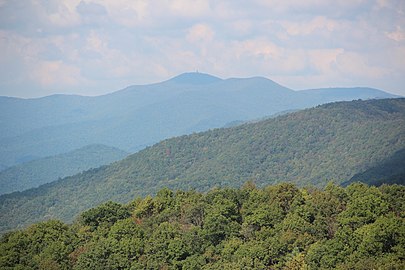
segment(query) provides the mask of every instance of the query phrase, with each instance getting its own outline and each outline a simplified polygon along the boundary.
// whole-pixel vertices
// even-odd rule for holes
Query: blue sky
[[[180,73],[198,70],[224,78],[237,77],[264,76],[295,90],[337,86],[368,86],[382,89],[395,94],[405,95],[405,0],[378,0],[374,1],[350,0],[335,1],[323,0],[280,1],[268,0],[211,0],[95,0],[91,1],[71,0],[0,0],[0,95],[23,97],[36,97],[59,93],[89,95],[99,95],[118,90],[132,84],[144,84],[162,81]]]

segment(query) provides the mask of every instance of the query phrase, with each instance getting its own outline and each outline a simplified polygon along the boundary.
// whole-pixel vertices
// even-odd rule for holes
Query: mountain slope
[[[359,88],[336,89],[301,91],[294,91],[265,78],[259,77],[240,79],[236,78],[223,80],[207,74],[197,73],[186,73],[164,82],[149,85],[133,86],[104,96],[90,97],[56,95],[35,99],[23,99],[0,97],[0,164],[11,166],[27,160],[69,152],[89,144],[101,144],[110,145],[130,152],[134,152],[167,138],[220,127],[236,120],[245,121],[261,118],[283,111],[302,109],[331,101],[389,97],[394,97],[381,91]]]
[[[2,231],[48,218],[58,218],[69,221],[79,212],[107,200],[126,202],[137,196],[151,194],[163,187],[187,189],[207,190],[215,186],[238,186],[251,179],[260,186],[286,181],[296,183],[301,186],[309,184],[323,186],[330,180],[340,183],[350,179],[354,175],[375,166],[405,147],[405,99],[387,99],[383,100],[357,101],[332,103],[255,123],[247,124],[227,129],[220,129],[166,140],[111,165],[95,169],[23,192],[0,196],[0,230]]]
[[[0,164],[0,171],[2,171],[6,169],[7,168],[9,168],[7,166]]]
[[[401,149],[385,160],[374,167],[370,168],[363,172],[359,173],[355,175],[348,181],[342,184],[346,186],[354,182],[363,182],[369,185],[378,185],[395,183],[398,184],[405,185],[405,149]]]
[[[321,101],[327,99],[332,99],[336,101],[342,99],[346,100],[348,99],[352,100],[359,99],[370,99],[370,97],[377,98],[387,98],[387,93],[383,91],[377,89],[365,87],[355,87],[353,88],[325,88],[305,90],[299,92],[300,94],[304,95],[309,95],[313,99]],[[400,97],[398,96],[391,96],[394,97]]]
[[[17,165],[6,169],[0,172],[0,194],[11,193],[9,192],[20,191],[39,186],[46,183],[54,181],[60,178],[76,174],[86,170],[108,164],[121,159],[129,154],[119,149],[102,145],[88,145],[88,146],[63,154],[44,158]]]

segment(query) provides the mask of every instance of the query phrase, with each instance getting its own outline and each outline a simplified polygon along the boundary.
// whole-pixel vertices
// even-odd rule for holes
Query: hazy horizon
[[[198,71],[223,78],[263,76],[293,90],[333,87],[368,87],[380,89],[390,93],[405,96],[405,2],[400,0],[350,1],[329,1],[319,0],[291,1],[255,0],[247,2],[242,1],[182,0],[161,1],[99,0],[88,1],[74,0],[55,1],[33,0],[21,1],[0,0],[0,95],[25,98],[45,96],[55,94],[76,94],[88,96],[101,95],[119,90],[131,85],[141,85],[164,81],[184,72]]]
[[[75,93],[52,93],[48,95],[28,97],[22,97],[5,95],[0,97],[20,98],[25,99],[38,99],[50,96],[64,95],[69,96],[69,95],[76,96],[90,97],[94,97],[111,94],[125,89],[134,86],[142,86],[156,84],[163,83],[181,75],[186,74],[202,74],[211,76],[216,77],[222,80],[237,79],[248,79],[260,77],[270,80],[278,84],[278,82],[266,77],[261,76],[243,77],[235,77],[223,78],[213,75],[215,74],[210,74],[197,71],[190,72],[185,72],[160,81],[148,83],[140,84],[135,84],[129,85],[120,89],[114,89],[108,92],[104,93],[85,94]],[[351,86],[342,87],[337,85],[333,86],[315,88],[301,89],[297,89],[287,88],[294,91],[301,91],[310,90],[334,88],[369,88],[383,91],[389,94],[394,94],[394,93],[380,89],[367,86],[355,86],[349,87]],[[402,95],[398,95],[398,97],[403,97]],[[286,86],[281,84],[280,84],[282,86]]]

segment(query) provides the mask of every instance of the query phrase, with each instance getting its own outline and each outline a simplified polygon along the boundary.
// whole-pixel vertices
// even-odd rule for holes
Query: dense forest
[[[286,183],[258,188],[252,182],[248,182],[239,189],[227,188],[215,188],[208,192],[160,190],[155,197],[138,198],[124,205],[110,201],[81,213],[72,225],[54,219],[32,225],[26,229],[7,233],[0,239],[0,269],[6,269],[177,269],[374,269],[403,269],[405,261],[405,187],[400,185],[383,185],[377,188],[356,182],[345,188],[330,183],[322,190],[314,188],[298,188],[294,185]]]
[[[175,189],[206,191],[214,187],[240,187],[245,181],[253,180],[259,187],[280,182],[292,182],[301,187],[308,185],[323,187],[330,181],[340,184],[349,180],[355,175],[366,171],[390,160],[400,151],[405,148],[405,99],[373,100],[332,103],[258,122],[225,129],[217,129],[166,140],[111,165],[95,169],[23,192],[0,196],[0,231],[5,231],[50,218],[54,218],[69,222],[80,212],[109,200],[125,203],[136,197],[154,194],[164,187]],[[392,179],[401,180],[401,174]],[[384,179],[391,176],[385,173]]]

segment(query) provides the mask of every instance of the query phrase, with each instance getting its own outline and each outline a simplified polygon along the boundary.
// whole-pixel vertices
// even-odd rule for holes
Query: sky
[[[184,72],[198,71],[211,74],[222,78],[263,76],[295,90],[326,87],[368,86],[405,96],[405,0],[281,0],[222,0],[15,0],[0,0],[0,95],[29,98],[60,93],[86,95],[99,95],[115,91],[130,85],[160,82]]]

